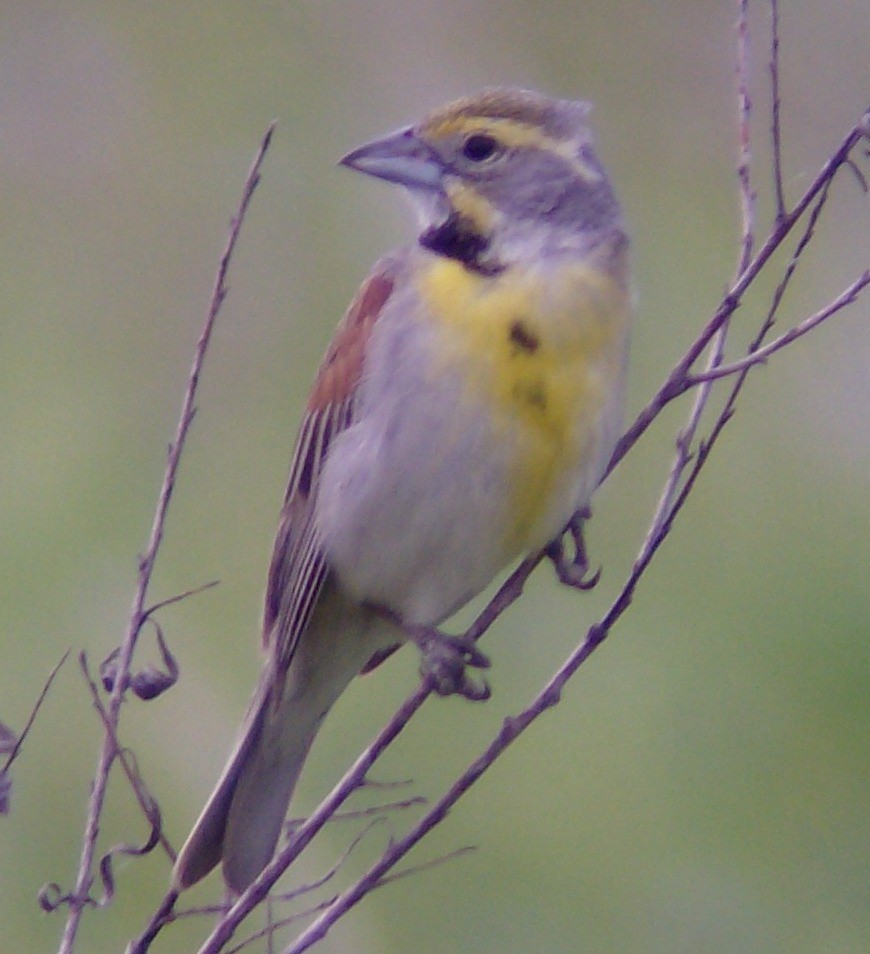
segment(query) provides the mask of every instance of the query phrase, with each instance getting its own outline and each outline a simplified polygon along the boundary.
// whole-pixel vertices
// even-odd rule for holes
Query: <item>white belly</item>
[[[327,556],[341,584],[359,599],[390,606],[410,622],[435,624],[482,590],[514,554],[505,551],[501,531],[506,515],[508,461],[504,449],[495,449],[486,419],[469,420],[467,407],[460,410],[447,395],[418,394],[403,401],[399,414],[380,413],[363,419],[336,438],[323,470],[317,508],[318,526]]]

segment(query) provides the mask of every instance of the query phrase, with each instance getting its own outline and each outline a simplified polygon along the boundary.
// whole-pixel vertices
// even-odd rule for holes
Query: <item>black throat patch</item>
[[[474,229],[473,223],[454,210],[444,222],[427,230],[420,236],[419,243],[424,247],[438,254],[461,262],[465,267],[485,275],[492,275],[501,272],[505,267],[496,262],[485,261],[483,257],[489,246],[489,240]]]

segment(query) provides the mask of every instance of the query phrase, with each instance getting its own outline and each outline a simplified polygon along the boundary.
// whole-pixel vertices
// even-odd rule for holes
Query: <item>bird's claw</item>
[[[564,534],[549,544],[546,554],[553,563],[560,582],[571,587],[585,591],[590,590],[598,583],[601,575],[601,567],[589,574],[589,561],[584,538],[583,527],[584,522],[591,514],[587,507],[576,514],[566,528],[566,534],[570,535],[574,552],[570,557],[565,547]]]
[[[483,669],[490,667],[490,659],[478,649],[474,641],[461,636],[452,636],[429,627],[415,627],[409,630],[411,637],[422,653],[421,674],[433,691],[442,696],[458,694],[471,701],[485,701],[492,694],[486,680],[477,681],[469,676],[468,668]]]

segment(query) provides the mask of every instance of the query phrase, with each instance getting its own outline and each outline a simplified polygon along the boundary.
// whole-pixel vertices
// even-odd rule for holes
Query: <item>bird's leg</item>
[[[490,659],[478,649],[474,640],[463,635],[457,636],[445,633],[433,626],[406,623],[395,611],[382,607],[375,607],[376,611],[400,628],[408,638],[418,647],[422,655],[420,670],[421,674],[433,691],[442,696],[458,694],[471,701],[483,701],[490,697],[491,689],[485,680],[477,681],[469,677],[468,668],[481,669],[490,668]]]
[[[589,576],[589,561],[583,531],[584,522],[591,517],[591,512],[588,507],[576,512],[567,526],[564,533],[550,544],[545,552],[553,563],[559,579],[563,584],[583,590],[591,590],[597,583],[601,574],[600,568]],[[564,538],[566,534],[571,536],[574,553],[571,557],[566,551]]]

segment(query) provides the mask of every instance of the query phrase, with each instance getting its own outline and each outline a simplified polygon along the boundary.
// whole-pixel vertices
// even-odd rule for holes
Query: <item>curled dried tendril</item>
[[[175,684],[179,676],[179,668],[176,660],[166,643],[162,630],[158,623],[152,619],[150,621],[154,627],[165,670],[149,665],[134,673],[127,674],[124,681],[124,692],[129,687],[140,700],[148,701],[158,697]],[[117,661],[120,654],[119,646],[100,664],[100,679],[106,692],[113,692],[118,676]]]

